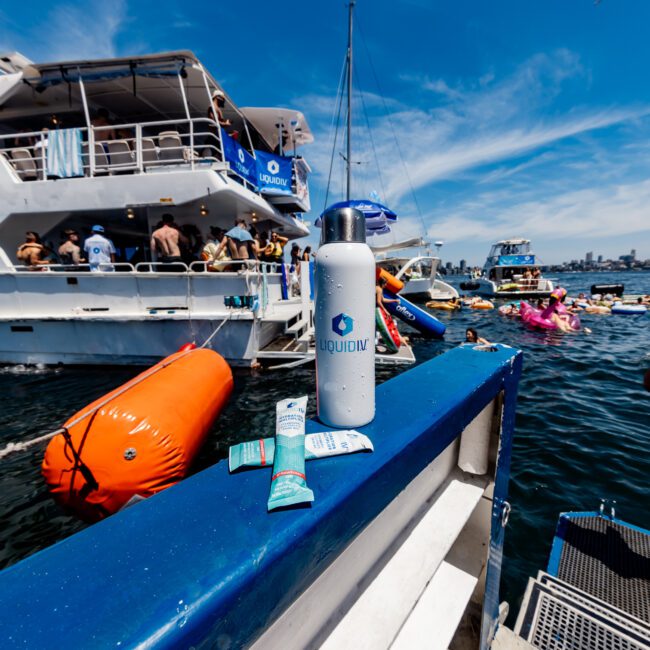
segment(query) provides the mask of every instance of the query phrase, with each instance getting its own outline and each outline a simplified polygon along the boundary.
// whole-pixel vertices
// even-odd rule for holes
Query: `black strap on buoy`
[[[89,467],[85,464],[74,446],[69,432],[66,427],[62,427],[62,434],[66,442],[66,444],[72,452],[75,463],[73,470],[78,469],[82,475],[86,483],[87,488],[87,492],[93,491],[98,489],[99,485]]]

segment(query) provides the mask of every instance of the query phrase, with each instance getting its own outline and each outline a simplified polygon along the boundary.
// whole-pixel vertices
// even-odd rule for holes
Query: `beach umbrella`
[[[397,214],[389,208],[378,202],[367,199],[365,200],[358,200],[342,201],[329,206],[318,218],[315,223],[316,227],[321,227],[323,215],[329,210],[349,207],[357,209],[362,212],[365,218],[367,235],[385,234],[391,232],[390,224],[398,220]]]

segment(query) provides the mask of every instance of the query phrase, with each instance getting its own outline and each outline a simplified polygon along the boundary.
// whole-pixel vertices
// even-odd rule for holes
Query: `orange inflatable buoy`
[[[66,509],[88,521],[96,521],[116,512],[134,499],[146,498],[176,483],[185,477],[212,424],[227,402],[233,387],[232,371],[222,356],[209,349],[186,349],[170,355],[154,366],[76,413],[64,426],[67,431],[52,438],[46,450],[41,471],[53,496]],[[90,414],[74,425],[83,413]]]
[[[388,291],[395,294],[399,293],[404,287],[404,282],[403,282],[381,267],[377,266],[376,269],[376,281],[379,282],[381,278],[387,282],[383,288]]]

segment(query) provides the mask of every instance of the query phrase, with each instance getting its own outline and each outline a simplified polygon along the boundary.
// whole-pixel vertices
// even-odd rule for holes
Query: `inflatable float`
[[[395,353],[399,350],[401,343],[401,339],[396,325],[389,313],[377,306],[376,311],[376,326],[382,340],[390,353]]]
[[[376,279],[377,283],[381,283],[382,280],[386,283],[382,286],[385,290],[395,294],[399,293],[404,287],[404,282],[400,280],[381,267],[377,266],[376,269]]]
[[[528,303],[522,300],[520,313],[522,321],[531,327],[539,329],[550,330],[557,330],[558,326],[551,318],[551,313],[558,305],[557,303],[542,310],[537,309]],[[568,322],[572,330],[579,330],[581,327],[580,319],[574,314],[569,314],[564,308],[568,318]]]
[[[175,484],[185,477],[211,426],[226,404],[233,389],[232,371],[222,356],[211,350],[185,347],[180,351],[167,357],[157,364],[79,411],[66,422],[63,433],[52,438],[46,450],[42,466],[42,474],[55,500],[66,510],[87,521],[97,521],[140,499],[148,497]]]
[[[425,306],[430,309],[436,309],[440,310],[453,311],[460,310],[461,306],[460,302],[446,301],[434,301],[436,300],[425,303]]]
[[[435,318],[433,315],[410,302],[402,297],[388,291],[384,291],[385,298],[396,300],[400,302],[387,302],[385,306],[388,312],[393,316],[399,318],[417,330],[422,334],[438,338],[442,338],[446,330],[446,326]]]
[[[487,310],[494,309],[494,305],[491,301],[487,300],[482,300],[478,301],[471,302],[469,306],[473,309],[480,309]]]
[[[611,305],[611,313],[614,314],[641,315],[647,313],[647,306],[640,304],[633,305],[625,304],[618,302]]]

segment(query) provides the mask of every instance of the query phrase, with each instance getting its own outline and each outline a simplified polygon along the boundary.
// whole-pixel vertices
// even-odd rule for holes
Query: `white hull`
[[[553,283],[548,280],[541,280],[534,284],[524,285],[512,290],[499,290],[499,286],[495,282],[482,278],[469,281],[475,283],[479,286],[465,292],[472,295],[479,295],[491,298],[500,298],[509,300],[523,298],[547,298],[553,290]]]
[[[151,363],[173,352],[188,342],[202,344],[219,328],[209,346],[220,353],[233,365],[250,365],[257,360],[257,352],[275,338],[287,332],[294,323],[303,321],[310,308],[309,302],[281,299],[280,274],[251,270],[238,273],[177,273],[117,272],[113,273],[51,272],[47,273],[13,272],[0,274],[0,293],[5,297],[3,313],[0,317],[0,364],[116,364]],[[249,308],[227,308],[224,303],[226,296],[257,296],[261,303],[255,313]]]

